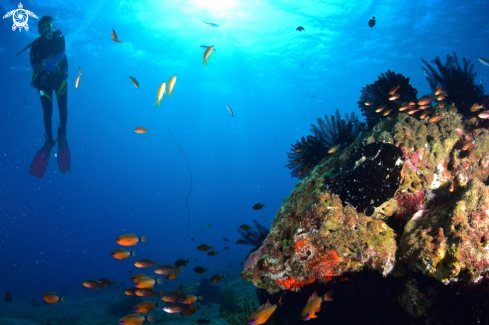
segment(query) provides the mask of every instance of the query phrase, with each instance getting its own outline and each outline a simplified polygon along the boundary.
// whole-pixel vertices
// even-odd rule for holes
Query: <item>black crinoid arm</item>
[[[253,220],[253,221],[255,225],[255,229],[251,229],[245,230],[239,228],[237,229],[240,234],[241,234],[243,239],[245,240],[244,244],[251,245],[255,247],[256,250],[260,247],[267,236],[269,232],[269,229],[260,224],[255,220]]]
[[[325,115],[324,120],[320,118],[317,119],[317,126],[313,124],[311,125],[311,129],[316,139],[320,140],[324,146],[330,150],[339,145],[341,149],[354,142],[357,137],[359,136],[362,131],[366,130],[366,124],[359,121],[358,116],[353,112],[349,115],[345,113],[345,119],[341,119],[340,112],[337,108],[335,115],[330,116]]]
[[[292,177],[297,177],[301,179],[315,166],[320,163],[322,159],[328,156],[335,151],[353,143],[362,131],[366,130],[366,123],[360,122],[355,113],[345,114],[345,119],[341,119],[340,112],[337,108],[335,115],[330,116],[325,115],[324,120],[320,118],[317,119],[317,126],[313,124],[311,130],[314,135],[310,135],[291,145],[291,152],[287,152],[288,158],[288,164],[286,165],[291,171]]]
[[[448,53],[444,66],[439,57],[431,61],[436,66],[434,67],[422,58],[421,60],[426,65],[421,68],[426,72],[428,82],[433,93],[434,93],[437,85],[445,91],[447,95],[445,101],[450,104],[454,103],[458,111],[466,117],[475,116],[477,113],[470,112],[470,107],[480,99],[484,94],[484,90],[482,85],[476,85],[475,80],[477,74],[474,70],[474,64],[469,60],[463,57],[463,68],[460,64],[455,51],[451,57]]]
[[[408,103],[413,101],[417,101],[417,90],[410,85],[410,79],[389,70],[386,72],[381,74],[377,81],[362,88],[360,99],[357,103],[362,112],[362,114],[365,118],[369,129],[371,129],[378,123],[388,117],[397,116],[399,107],[404,103]],[[388,93],[397,86],[400,86],[395,93],[400,95],[398,99],[392,100],[388,99],[392,96]],[[385,106],[380,112],[376,112],[379,108]]]
[[[322,159],[328,155],[328,147],[323,144],[321,140],[309,134],[306,138],[302,137],[301,141],[296,141],[296,143],[291,145],[291,152],[287,152],[288,158],[288,164],[285,166],[291,169],[291,176],[301,179],[306,175],[308,171],[318,164]]]

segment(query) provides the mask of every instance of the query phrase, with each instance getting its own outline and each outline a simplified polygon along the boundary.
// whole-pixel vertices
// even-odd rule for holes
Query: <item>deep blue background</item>
[[[195,280],[200,277],[191,270],[197,265],[209,266],[212,274],[226,272],[239,277],[239,265],[251,247],[233,244],[240,237],[236,228],[255,219],[268,228],[281,203],[296,183],[285,166],[290,144],[310,133],[310,125],[325,114],[359,112],[356,104],[362,87],[373,82],[387,69],[404,74],[419,91],[419,96],[429,91],[421,66],[421,58],[431,60],[454,52],[473,61],[479,74],[476,80],[488,88],[489,70],[477,61],[477,57],[489,57],[488,1],[288,1],[200,0],[124,2],[91,0],[86,2],[64,1],[25,1],[24,8],[40,16],[48,14],[56,18],[55,25],[65,34],[69,64],[68,137],[72,160],[71,172],[60,175],[53,149],[50,163],[43,180],[27,174],[32,159],[44,142],[41,105],[36,90],[29,86],[31,73],[27,51],[16,57],[17,52],[37,37],[37,19],[29,18],[30,31],[11,31],[12,18],[0,20],[0,284],[0,293],[6,290],[25,296],[54,290],[62,284],[79,289],[82,281],[91,278],[110,277],[126,282],[135,258],[119,262],[108,255],[117,247],[114,239],[125,232],[148,236],[148,242],[135,247],[140,258],[149,257],[168,264],[180,257],[197,258],[175,282]],[[193,175],[193,189],[188,203],[192,212],[191,228],[207,243],[222,251],[214,260],[220,271],[216,270],[207,256],[195,248],[199,243],[188,230],[185,200],[191,182],[183,157],[171,138],[168,126],[183,149]],[[159,108],[153,105],[159,85],[175,74],[178,78],[172,98],[164,97]],[[201,66],[203,50],[199,46],[212,44],[217,48],[206,66]],[[0,0],[1,16],[18,7],[18,2]],[[83,72],[80,88],[71,87],[80,66]],[[110,29],[115,29],[123,43],[112,42]],[[139,126],[149,128],[148,134],[139,135],[132,131]],[[267,206],[258,212],[250,208],[258,201]],[[370,29],[366,23],[374,14],[378,24]],[[137,90],[128,79],[129,74],[141,83]],[[230,117],[225,104],[233,107],[235,118]],[[220,24],[216,29],[202,22],[209,21]],[[58,113],[55,108],[53,125],[57,125]],[[306,31],[301,33],[295,30],[300,24]],[[236,268],[222,267],[231,262]],[[232,242],[222,242],[224,236]]]

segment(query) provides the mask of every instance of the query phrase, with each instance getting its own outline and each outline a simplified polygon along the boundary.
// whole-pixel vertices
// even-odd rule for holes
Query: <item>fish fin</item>
[[[323,298],[323,301],[333,301],[333,296],[332,298],[334,290],[331,290],[325,294]]]
[[[156,283],[159,284],[164,284],[163,279],[164,278],[160,278],[156,280]]]
[[[140,238],[139,236],[139,241],[143,242],[147,242],[147,236],[141,236]]]
[[[198,300],[204,300],[204,296],[203,295],[199,295],[201,296],[198,296]]]
[[[321,308],[321,302],[317,307],[315,311],[315,312],[319,312]]]
[[[131,251],[130,254],[130,256],[137,256],[136,253],[136,251]]]
[[[156,316],[153,314],[152,315],[146,316],[146,321],[152,322],[156,322],[154,317]]]
[[[317,292],[318,291],[314,291],[311,297],[310,298],[310,299],[317,298],[318,297]]]
[[[310,319],[315,318],[319,317],[318,316],[314,314],[309,316]]]
[[[59,301],[63,302],[61,303],[66,303],[66,296],[61,296],[63,297],[59,297]]]

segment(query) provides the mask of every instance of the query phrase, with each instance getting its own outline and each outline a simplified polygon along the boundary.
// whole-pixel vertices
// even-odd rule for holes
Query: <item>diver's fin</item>
[[[57,157],[59,169],[61,173],[69,172],[71,168],[71,163],[70,152],[66,137],[66,132],[60,132],[60,128],[58,128],[58,157]]]
[[[38,152],[34,158],[31,165],[29,172],[30,174],[39,178],[42,178],[47,168],[49,160],[51,150],[56,142],[51,139],[48,139],[45,135],[46,141],[44,145]]]

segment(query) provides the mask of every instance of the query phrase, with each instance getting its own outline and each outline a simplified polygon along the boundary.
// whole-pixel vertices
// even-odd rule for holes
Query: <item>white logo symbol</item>
[[[23,9],[23,4],[19,3],[18,9],[10,11],[5,16],[4,14],[3,18],[7,18],[11,16],[13,16],[13,20],[14,24],[13,23],[12,30],[15,31],[17,27],[18,29],[19,27],[19,33],[24,27],[27,32],[29,29],[29,27],[27,23],[28,21],[28,15],[37,19],[38,18],[33,12]]]

